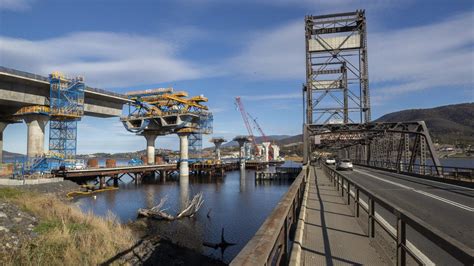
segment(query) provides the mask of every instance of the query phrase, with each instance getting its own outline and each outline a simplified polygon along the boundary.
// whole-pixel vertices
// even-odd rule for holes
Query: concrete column
[[[221,159],[221,152],[220,147],[221,149],[222,142],[215,142],[214,145],[215,143],[216,153],[216,158],[219,162]]]
[[[158,135],[150,133],[145,133],[144,136],[147,142],[147,147],[146,151],[147,157],[147,163],[148,165],[152,165],[155,164],[155,141]]]
[[[188,134],[179,134],[180,144],[180,180],[183,179],[188,179],[189,175],[188,158],[189,160],[188,153]]]
[[[3,158],[2,160],[3,152],[3,132],[6,127],[7,127],[8,123],[2,122],[0,122],[0,166],[3,162]]]
[[[28,158],[32,158],[38,156],[44,155],[44,135],[45,127],[50,117],[44,115],[40,115],[34,114],[36,115],[27,115],[24,119],[27,125],[28,130],[27,143],[27,154]]]
[[[262,144],[264,148],[264,161],[269,161],[269,152],[270,142],[263,142]]]
[[[278,158],[280,155],[280,150],[279,146],[278,146],[274,144],[275,145],[272,145],[273,150],[273,154],[274,160],[278,159]]]

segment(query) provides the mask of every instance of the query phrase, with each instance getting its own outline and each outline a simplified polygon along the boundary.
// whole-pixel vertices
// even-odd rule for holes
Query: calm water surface
[[[224,178],[202,178],[198,179],[190,177],[188,191],[179,186],[179,181],[173,180],[163,181],[159,180],[151,184],[120,184],[120,189],[96,194],[97,198],[85,197],[77,199],[78,205],[85,211],[91,211],[98,215],[105,216],[110,210],[123,222],[137,219],[137,208],[148,208],[158,204],[162,197],[169,197],[166,205],[169,213],[176,214],[180,208],[181,200],[187,193],[190,197],[199,192],[203,192],[204,203],[196,218],[186,218],[175,222],[159,221],[153,222],[156,226],[159,233],[173,238],[174,234],[185,234],[187,239],[181,242],[192,242],[201,248],[202,253],[230,262],[257,231],[260,226],[286,192],[291,184],[287,182],[277,182],[255,183],[254,170],[248,170],[244,172],[236,171],[228,172]],[[222,228],[225,228],[225,239],[229,242],[236,242],[235,246],[228,247],[223,254],[218,250],[200,246],[203,241],[216,243],[220,242]]]

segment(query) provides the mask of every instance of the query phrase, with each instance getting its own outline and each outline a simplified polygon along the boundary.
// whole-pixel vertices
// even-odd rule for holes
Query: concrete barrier
[[[47,179],[26,179],[22,180],[14,179],[0,179],[0,185],[11,186],[31,185],[43,184],[48,183],[52,183],[61,182],[65,180],[62,178],[49,178]]]

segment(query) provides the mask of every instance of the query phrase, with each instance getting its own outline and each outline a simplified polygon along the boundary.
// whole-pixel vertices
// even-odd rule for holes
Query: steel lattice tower
[[[58,73],[54,73],[50,75],[50,114],[51,118],[50,125],[49,148],[50,152],[61,154],[66,159],[74,159],[76,154],[77,136],[77,121],[84,115],[84,95],[85,85],[82,78],[78,78],[70,80]]]
[[[349,123],[366,123],[371,121],[368,76],[366,19],[364,10],[358,10],[354,12],[315,16],[305,16],[306,59],[306,83],[304,87],[306,99],[306,124]]]

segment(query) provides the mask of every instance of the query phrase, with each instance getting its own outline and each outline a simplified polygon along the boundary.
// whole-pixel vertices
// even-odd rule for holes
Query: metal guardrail
[[[303,169],[290,187],[288,191],[281,200],[253,237],[233,260],[230,265],[287,265],[289,261],[289,256],[291,249],[292,241],[298,219],[299,211],[301,207],[307,180],[307,170],[310,168],[303,168]]]
[[[415,261],[421,265],[423,264],[422,260],[407,245],[406,227],[409,226],[429,240],[434,244],[448,253],[454,258],[465,265],[474,265],[474,250],[446,234],[429,225],[409,212],[398,207],[377,194],[372,192],[340,173],[326,165],[322,164],[325,172],[336,187],[338,191],[341,191],[341,195],[346,198],[346,202],[349,206],[353,198],[355,206],[355,216],[359,217],[361,207],[368,215],[368,234],[370,238],[375,238],[375,223],[379,224],[382,229],[387,232],[390,237],[395,240],[397,245],[396,252],[396,265],[406,265],[406,256],[407,252]],[[394,235],[388,227],[375,216],[375,202],[386,210],[395,215],[397,220],[396,233]],[[368,208],[361,204],[360,195],[361,192],[368,197]],[[351,187],[353,192],[351,194]]]
[[[424,176],[429,176],[443,178],[451,178],[456,180],[460,180],[464,179],[464,181],[469,182],[474,182],[474,168],[461,167],[445,166],[437,166],[429,165],[413,164],[413,168],[412,171],[409,171],[408,164],[400,163],[398,164],[392,161],[370,161],[368,164],[367,161],[360,161],[358,160],[353,162],[360,165],[372,167],[391,170],[396,171],[400,173],[407,174],[414,174]]]

